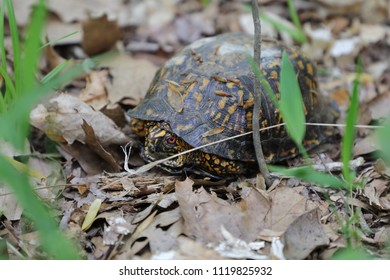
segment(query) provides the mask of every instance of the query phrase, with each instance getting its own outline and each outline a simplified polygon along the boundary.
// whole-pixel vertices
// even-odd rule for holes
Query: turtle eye
[[[167,143],[171,144],[175,144],[176,142],[176,137],[172,135],[168,136],[166,139]]]

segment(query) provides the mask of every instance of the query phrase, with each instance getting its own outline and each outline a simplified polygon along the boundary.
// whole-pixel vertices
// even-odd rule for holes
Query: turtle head
[[[151,122],[148,127],[147,134],[145,137],[145,143],[144,150],[142,154],[144,159],[150,162],[155,161],[169,157],[180,153],[191,148],[190,146],[175,134],[172,131],[167,123],[161,122]],[[169,172],[174,174],[181,173],[184,167],[190,163],[189,158],[189,154],[185,154],[176,157],[172,159],[159,164],[159,167]]]

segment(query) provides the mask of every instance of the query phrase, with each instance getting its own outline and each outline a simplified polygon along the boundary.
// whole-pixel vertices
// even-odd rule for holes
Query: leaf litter
[[[360,208],[361,238],[365,244],[384,246],[389,237],[389,170],[372,159],[378,149],[367,130],[360,130],[355,146],[355,155],[365,158],[355,169],[362,187],[349,199],[340,191],[326,189],[291,178],[278,178],[270,189],[265,190],[259,178],[244,178],[232,183],[193,178],[173,177],[154,169],[135,177],[122,177],[105,171],[117,172],[123,163],[122,151],[117,147],[132,142],[131,165],[139,166],[137,140],[127,133],[125,110],[138,104],[145,94],[158,67],[179,48],[196,39],[222,32],[237,31],[253,32],[248,26],[252,18],[239,1],[212,2],[205,8],[198,1],[163,1],[121,1],[49,1],[50,14],[47,26],[49,41],[85,27],[96,31],[81,32],[47,46],[46,62],[41,64],[41,73],[47,73],[66,59],[82,59],[91,54],[114,49],[113,54],[97,68],[65,87],[67,92],[40,104],[31,114],[31,123],[57,144],[57,148],[64,160],[62,176],[43,173],[58,181],[34,182],[37,187],[56,187],[39,193],[45,201],[54,202],[58,206],[60,226],[79,241],[86,257],[93,259],[126,259],[130,258],[165,259],[275,258],[279,259],[330,258],[338,249],[346,246],[336,216],[343,217],[345,207]],[[312,2],[296,1],[296,7],[306,35],[311,39],[301,47],[319,64],[319,83],[323,94],[331,96],[340,107],[342,117],[347,107],[355,74],[353,64],[357,57],[362,57],[365,65],[361,87],[361,123],[370,124],[388,116],[390,82],[389,46],[388,7],[383,5],[383,1],[339,1],[321,0],[322,5]],[[3,193],[0,197],[0,212],[7,213],[0,227],[0,236],[9,239],[31,258],[39,254],[36,248],[25,245],[37,241],[34,230],[18,237],[23,225],[23,209],[15,209],[3,200],[12,196]],[[263,8],[272,18],[289,19],[287,8],[279,1],[263,1]],[[25,26],[34,1],[14,1],[18,24]],[[264,34],[291,44],[291,38],[264,22]],[[92,204],[97,200],[102,201],[86,232],[82,231],[82,224]],[[339,147],[331,143],[332,154],[326,154],[326,165],[338,164]],[[350,11],[361,12],[360,17],[350,18]],[[46,163],[43,159],[32,164],[33,168]],[[324,165],[324,157],[318,157],[316,165]],[[108,34],[107,28],[112,28],[114,32]],[[333,173],[339,173],[338,169],[331,169]],[[101,32],[111,36],[100,36]],[[18,215],[10,217],[12,211]],[[180,111],[181,105],[174,107]]]

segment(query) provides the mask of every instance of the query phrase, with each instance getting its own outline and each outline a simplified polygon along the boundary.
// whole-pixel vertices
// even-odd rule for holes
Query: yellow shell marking
[[[304,68],[305,68],[302,60],[298,60],[297,63],[298,67],[302,70],[304,70]]]
[[[229,107],[228,106],[228,110],[227,110],[230,115],[234,113],[237,107],[237,104],[235,103]]]
[[[194,96],[195,98],[197,103],[200,103],[202,101],[203,97],[203,95],[201,93],[197,92],[193,94],[195,95]]]
[[[277,80],[278,78],[278,72],[274,70],[272,71],[271,72],[268,78],[270,79]]]
[[[236,84],[232,82],[228,82],[226,85],[229,89],[233,88]]]
[[[218,121],[216,120],[220,119],[221,115],[221,114],[222,113],[218,112],[213,119],[213,121]]]
[[[307,71],[308,73],[313,76],[314,75],[314,71],[313,66],[311,63],[309,63],[306,65]]]
[[[203,91],[207,86],[209,84],[210,80],[206,78],[203,78],[202,83],[203,84],[199,86],[199,89]]]
[[[218,109],[222,110],[226,105],[227,99],[226,97],[223,98],[218,101]]]

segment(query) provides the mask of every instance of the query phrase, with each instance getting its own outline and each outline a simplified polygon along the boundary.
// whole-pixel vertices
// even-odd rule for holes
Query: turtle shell
[[[150,121],[164,121],[169,124],[173,132],[190,145],[195,147],[232,136],[244,133],[252,130],[252,115],[254,99],[253,94],[253,72],[248,60],[248,55],[253,56],[253,37],[242,33],[228,33],[222,35],[201,39],[184,48],[174,56],[157,72],[145,97],[138,106],[128,112],[130,117]],[[317,89],[316,75],[314,66],[307,57],[293,50],[286,50],[295,69],[303,98],[307,122],[333,122],[334,118],[329,105],[320,95]],[[261,131],[262,146],[264,155],[268,162],[279,161],[296,155],[298,151],[283,127]],[[201,150],[207,153],[215,154],[225,158],[244,161],[255,161],[255,154],[251,135],[249,135],[206,147]],[[280,69],[283,48],[275,45],[263,43],[261,54],[261,69],[277,98],[280,96],[279,91]],[[260,128],[265,128],[282,122],[279,113],[265,92],[261,92]],[[316,126],[308,126],[303,144],[306,149],[310,149],[320,143],[328,135],[328,131]]]

